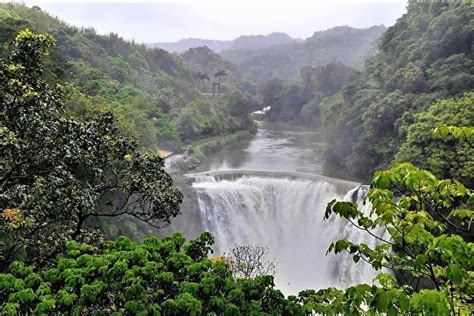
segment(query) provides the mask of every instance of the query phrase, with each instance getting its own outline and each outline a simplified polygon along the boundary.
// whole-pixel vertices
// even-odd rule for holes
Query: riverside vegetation
[[[290,84],[278,79],[269,80],[262,91],[264,106],[272,106],[267,118],[274,121],[300,122],[320,128],[330,145],[327,152],[328,159],[350,174],[368,180],[375,170],[389,167],[392,161],[412,161],[444,178],[453,176],[473,188],[472,149],[465,143],[454,144],[448,140],[441,140],[431,135],[431,130],[444,123],[449,125],[474,126],[474,107],[472,91],[474,87],[472,39],[473,22],[469,2],[463,1],[409,1],[406,13],[377,40],[377,53],[367,59],[365,69],[357,70],[339,62],[313,67],[306,67],[301,70],[301,81]]]
[[[52,51],[45,64],[45,75],[48,80],[64,82],[65,96],[64,100],[66,112],[73,118],[89,118],[103,112],[112,112],[117,119],[121,131],[124,135],[136,138],[141,148],[150,149],[162,148],[170,150],[181,150],[187,143],[217,135],[229,134],[241,130],[254,130],[253,124],[244,110],[249,102],[248,94],[240,93],[241,99],[232,102],[240,102],[241,112],[232,111],[233,104],[228,106],[226,98],[209,99],[201,95],[200,84],[197,80],[194,63],[186,63],[184,59],[160,49],[148,49],[143,45],[125,41],[116,34],[99,35],[92,29],[73,27],[52,17],[37,7],[30,8],[17,4],[0,4],[0,15],[1,35],[3,46],[3,54],[6,54],[5,47],[21,29],[29,28],[37,32],[51,34],[56,38],[57,48]],[[225,90],[230,94],[238,88],[238,78],[229,73],[231,84],[225,86]],[[208,65],[206,72],[216,72],[222,63]],[[194,117],[196,113],[201,116]]]
[[[261,315],[352,314],[427,315],[472,314],[474,289],[472,227],[474,200],[471,173],[474,136],[471,86],[465,65],[472,63],[466,31],[458,30],[415,53],[420,46],[416,39],[429,37],[439,24],[464,28],[467,11],[461,2],[444,3],[410,2],[407,14],[383,35],[381,45],[388,45],[368,65],[384,88],[357,90],[362,81],[351,83],[352,77],[362,75],[337,64],[318,69],[319,74],[334,68],[340,71],[345,88],[321,103],[323,111],[343,100],[341,115],[359,113],[359,106],[351,107],[349,102],[369,97],[368,90],[397,101],[409,94],[406,108],[412,109],[412,122],[399,142],[388,142],[392,149],[402,143],[399,154],[384,148],[382,160],[397,160],[388,169],[375,171],[367,198],[373,207],[368,215],[351,202],[331,201],[324,217],[340,216],[381,241],[374,248],[341,239],[328,246],[328,252],[351,253],[354,263],[366,261],[380,272],[374,285],[360,284],[344,289],[305,290],[286,298],[274,285],[271,274],[246,278],[234,273],[232,263],[222,257],[211,257],[213,238],[208,232],[187,243],[178,233],[164,238],[149,237],[138,243],[122,236],[111,241],[103,234],[109,222],[100,219],[133,219],[160,228],[178,214],[182,196],[163,169],[163,161],[145,145],[148,131],[136,130],[128,111],[119,112],[128,103],[139,111],[137,94],[131,94],[129,103],[114,98],[121,93],[106,93],[111,87],[88,94],[83,89],[95,80],[73,80],[55,72],[54,62],[77,63],[54,50],[55,38],[27,30],[17,31],[25,23],[17,17],[31,9],[41,17],[48,18],[41,10],[15,6],[11,11],[2,9],[2,24],[12,33],[2,32],[5,39],[14,37],[13,42],[4,48],[0,72],[0,162],[1,179],[0,210],[0,311],[4,314],[48,314]],[[400,50],[404,43],[404,52],[414,58],[427,58],[432,45],[437,45],[438,66],[446,70],[447,86],[439,76],[436,87],[429,84],[423,94],[390,90],[383,70],[405,76],[418,73],[413,65],[382,58],[390,50]],[[204,99],[199,98],[182,105],[183,114],[176,117],[179,127],[171,135],[180,141],[212,135],[213,121],[193,121],[196,117],[206,119],[217,113],[202,114]],[[235,92],[204,110],[222,112],[240,128],[246,124],[247,114],[238,105],[244,94]],[[355,114],[351,127],[367,129],[373,123],[389,125],[368,116],[387,103],[367,101],[371,110],[364,115],[364,125]],[[129,48],[136,46],[113,37],[103,37],[62,25],[87,44],[89,37],[106,42],[113,39]],[[178,97],[167,113],[161,109],[155,122],[168,123],[182,96],[176,91]],[[116,85],[118,90],[143,91],[146,101],[150,94],[136,82]],[[177,62],[174,56],[158,50],[149,51],[143,48],[143,52],[162,55]],[[411,38],[409,30],[414,24],[419,27],[412,45],[407,45]],[[153,139],[166,139],[157,124]],[[374,132],[373,137],[389,137],[391,129],[384,133]],[[89,66],[92,73],[110,74],[99,68]],[[375,158],[369,166],[371,170],[382,163]],[[395,85],[417,82],[400,79]],[[334,117],[335,127],[345,121]],[[381,227],[387,231],[382,237],[377,232]],[[85,100],[75,104],[78,94]],[[370,144],[371,137],[358,140]],[[109,78],[95,83],[111,83]],[[396,104],[389,108],[402,112]],[[54,61],[47,56],[58,53]],[[417,109],[418,101],[427,105]],[[408,159],[417,164],[399,162]],[[329,87],[324,91],[334,91],[338,88]],[[435,65],[425,64],[427,71]],[[166,80],[174,81],[169,72]],[[124,82],[134,76],[124,76]]]

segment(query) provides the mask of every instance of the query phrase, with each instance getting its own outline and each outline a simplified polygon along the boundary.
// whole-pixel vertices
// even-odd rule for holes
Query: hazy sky
[[[168,0],[137,3],[127,2],[113,2],[106,0],[75,3],[67,2],[57,3],[38,0],[26,0],[27,5],[37,5],[68,23],[79,26],[92,26],[100,33],[115,32],[127,39],[134,39],[139,42],[167,42],[191,37],[230,40],[240,35],[259,34],[267,34],[273,32],[284,32],[295,38],[308,38],[316,31],[340,25],[348,25],[356,27],[366,27],[379,24],[390,26],[406,11],[406,1],[400,0],[385,1],[329,0],[298,1],[242,0],[238,2],[232,1],[172,1]]]

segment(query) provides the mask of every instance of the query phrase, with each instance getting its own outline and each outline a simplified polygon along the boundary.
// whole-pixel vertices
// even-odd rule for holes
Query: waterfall
[[[337,256],[337,264],[333,264],[333,275],[337,278],[336,283],[340,286],[345,286],[352,285],[363,282],[370,283],[376,274],[374,270],[366,263],[362,262],[355,264],[350,255],[345,252]],[[356,243],[366,243],[369,247],[374,248],[379,240],[368,235],[368,233],[356,228],[345,219],[337,218],[333,217],[330,221],[334,228],[338,227],[339,229],[335,238],[340,239],[346,239]],[[365,198],[370,186],[362,185],[351,190],[344,196],[343,200],[355,203],[362,212],[368,215],[371,209],[371,204]],[[387,237],[383,229],[380,228],[370,231],[377,236]]]
[[[344,219],[336,218],[324,221],[324,214],[327,203],[336,198],[340,199],[353,200],[362,206],[362,201],[367,188],[356,183],[318,176],[298,177],[298,173],[266,172],[266,176],[262,173],[228,171],[193,175],[195,181],[193,185],[197,194],[202,224],[203,228],[211,232],[215,238],[215,254],[223,254],[238,244],[257,244],[268,246],[278,265],[276,280],[276,285],[287,294],[295,294],[302,289],[311,288],[315,289],[333,286],[343,287],[360,282],[370,282],[374,274],[370,267],[363,262],[355,263],[347,256],[325,254],[330,243],[343,237],[372,244],[375,241],[367,240],[367,235],[359,231]]]

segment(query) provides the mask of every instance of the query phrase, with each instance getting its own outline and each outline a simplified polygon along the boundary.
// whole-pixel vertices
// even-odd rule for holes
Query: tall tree
[[[201,72],[197,72],[195,75],[195,79],[197,83],[198,87],[199,87],[201,82],[208,81],[210,81],[210,77],[205,73]]]
[[[137,142],[119,135],[115,118],[109,112],[85,122],[70,119],[64,115],[60,86],[52,87],[42,79],[43,73],[42,60],[54,45],[54,40],[50,35],[36,34],[27,29],[18,33],[9,57],[0,63],[0,210],[2,214],[0,221],[0,270],[18,256],[37,265],[43,264],[62,250],[67,240],[92,240],[94,236],[86,226],[86,221],[93,222],[94,218],[124,216],[132,217],[159,228],[169,223],[170,218],[178,214],[182,196],[172,185],[172,179],[163,169],[163,161],[157,156],[143,154],[137,150]]]
[[[214,83],[214,87],[217,86],[218,90],[218,95],[220,95],[221,91],[221,82],[222,78],[227,77],[227,73],[225,70],[219,69],[215,74],[214,72],[214,77],[217,82]],[[215,95],[215,92],[213,88],[213,95]]]

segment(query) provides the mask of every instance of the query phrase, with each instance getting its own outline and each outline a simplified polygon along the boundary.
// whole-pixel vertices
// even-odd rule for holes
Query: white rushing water
[[[362,201],[367,188],[356,182],[341,180],[333,177],[347,177],[343,171],[328,167],[323,163],[325,143],[321,135],[312,129],[268,122],[258,122],[258,131],[253,139],[224,149],[220,152],[209,156],[201,166],[200,173],[188,175],[194,189],[187,199],[193,202],[174,223],[176,230],[182,231],[192,238],[207,229],[215,236],[215,255],[221,255],[238,245],[248,244],[268,246],[277,263],[276,286],[286,294],[297,294],[300,290],[333,287],[344,287],[360,282],[371,282],[375,272],[361,260],[356,265],[348,255],[325,255],[330,243],[340,239],[349,239],[355,242],[364,242],[374,246],[375,240],[342,219],[333,217],[324,222],[324,215],[327,203],[334,199],[355,201],[363,209],[370,209]],[[178,162],[170,160],[169,167]]]
[[[215,252],[222,255],[237,244],[257,244],[267,246],[278,265],[275,285],[287,294],[297,294],[300,290],[310,288],[315,289],[329,287],[343,287],[360,282],[371,282],[375,272],[364,262],[355,263],[347,255],[324,255],[330,243],[341,238],[348,238],[353,241],[361,241],[371,244],[375,242],[344,220],[335,218],[324,221],[324,213],[328,202],[335,198],[355,201],[363,207],[362,201],[366,188],[355,183],[328,178],[300,179],[279,173],[278,177],[270,173],[266,176],[248,174],[237,174],[233,177],[223,177],[211,174],[194,176],[195,180],[193,186],[196,190],[201,214],[202,226],[216,237]]]

